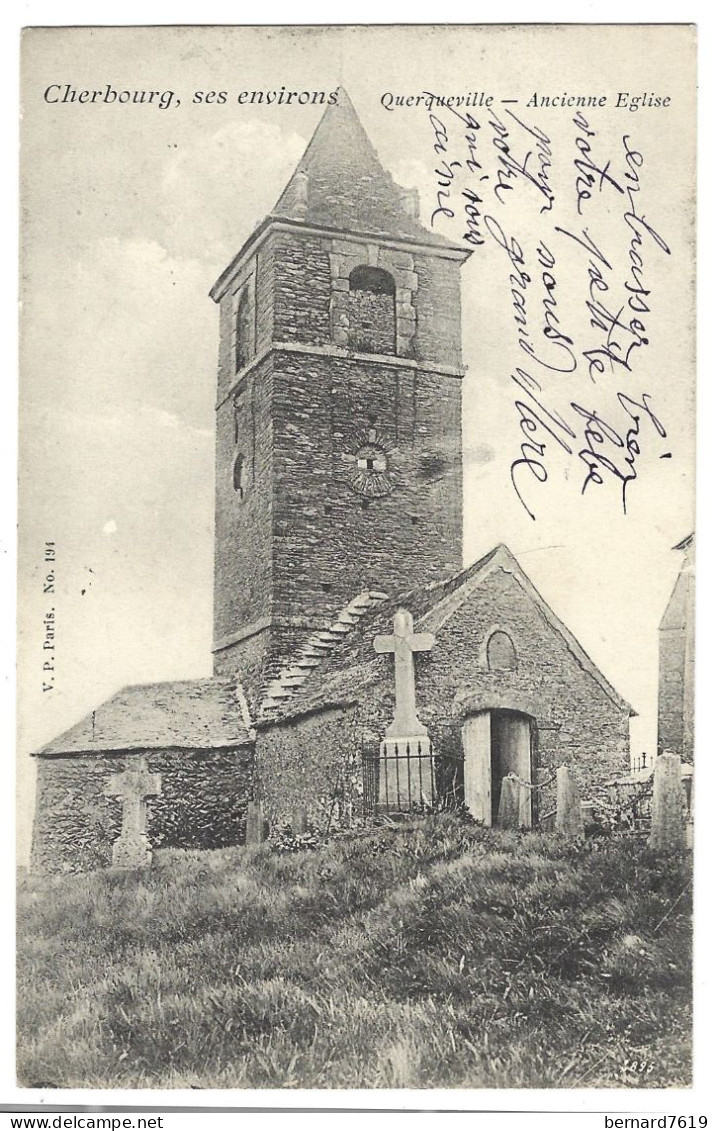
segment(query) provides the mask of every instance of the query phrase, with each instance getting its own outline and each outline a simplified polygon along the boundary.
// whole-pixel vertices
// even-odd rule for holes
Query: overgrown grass
[[[550,836],[490,832],[439,817],[339,841],[319,850],[281,856],[267,848],[158,854],[158,867],[143,875],[112,872],[21,880],[19,901],[19,1080],[24,1086],[190,1088],[572,1087],[689,1085],[690,1076],[691,892],[687,859],[654,858],[640,842],[625,839],[570,845]]]

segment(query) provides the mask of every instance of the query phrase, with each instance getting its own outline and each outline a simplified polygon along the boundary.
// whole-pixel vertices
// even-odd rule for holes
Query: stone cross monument
[[[415,693],[414,652],[430,650],[435,643],[435,635],[428,633],[413,633],[413,615],[405,608],[399,608],[394,618],[394,635],[377,635],[374,640],[374,648],[377,653],[394,653],[395,679],[395,710],[394,717],[386,732],[386,738],[409,738],[427,735],[426,727],[417,719]]]
[[[146,798],[161,794],[161,776],[148,771],[145,757],[140,755],[134,767],[114,776],[106,783],[104,791],[107,795],[118,797],[122,804],[122,828],[119,836],[113,845],[112,862],[117,867],[132,868],[149,866],[153,858],[146,831]]]
[[[423,804],[432,797],[431,747],[427,729],[417,717],[415,687],[414,652],[431,650],[435,642],[435,635],[428,633],[413,633],[413,615],[406,608],[399,608],[394,617],[394,635],[379,635],[374,638],[374,650],[380,654],[394,653],[395,707],[393,721],[389,724],[381,750],[382,760],[379,775],[379,805],[395,806],[400,809],[410,809],[413,803]]]

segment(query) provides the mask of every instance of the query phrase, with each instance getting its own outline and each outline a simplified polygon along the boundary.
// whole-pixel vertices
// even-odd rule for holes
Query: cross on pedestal
[[[428,729],[417,719],[415,693],[414,652],[430,650],[435,643],[435,635],[428,633],[413,633],[413,615],[404,608],[399,608],[394,617],[394,635],[378,635],[374,639],[374,649],[378,654],[394,653],[395,683],[395,711],[393,720],[386,732],[386,738],[411,738],[426,735]]]
[[[161,794],[161,776],[148,771],[145,757],[141,756],[134,767],[112,777],[106,784],[104,789],[105,795],[118,797],[122,804],[122,828],[119,836],[113,845],[112,859],[114,866],[131,868],[151,865],[152,855],[146,831],[146,798]]]

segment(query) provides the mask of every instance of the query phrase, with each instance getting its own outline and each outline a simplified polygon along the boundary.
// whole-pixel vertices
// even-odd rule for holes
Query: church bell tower
[[[309,632],[322,627],[361,591],[402,591],[444,578],[462,567],[461,349],[459,268],[470,252],[420,226],[415,194],[402,191],[383,169],[347,95],[340,90],[337,102],[328,106],[298,166],[272,213],[257,227],[210,292],[221,310],[216,435],[216,512],[214,638],[215,674],[239,676],[252,689],[275,660],[286,659]]]

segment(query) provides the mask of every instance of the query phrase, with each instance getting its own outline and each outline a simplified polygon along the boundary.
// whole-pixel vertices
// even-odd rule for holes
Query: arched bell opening
[[[376,267],[358,266],[352,270],[349,276],[349,331],[349,348],[361,352],[383,354],[396,354],[396,325],[395,280],[389,272]]]

